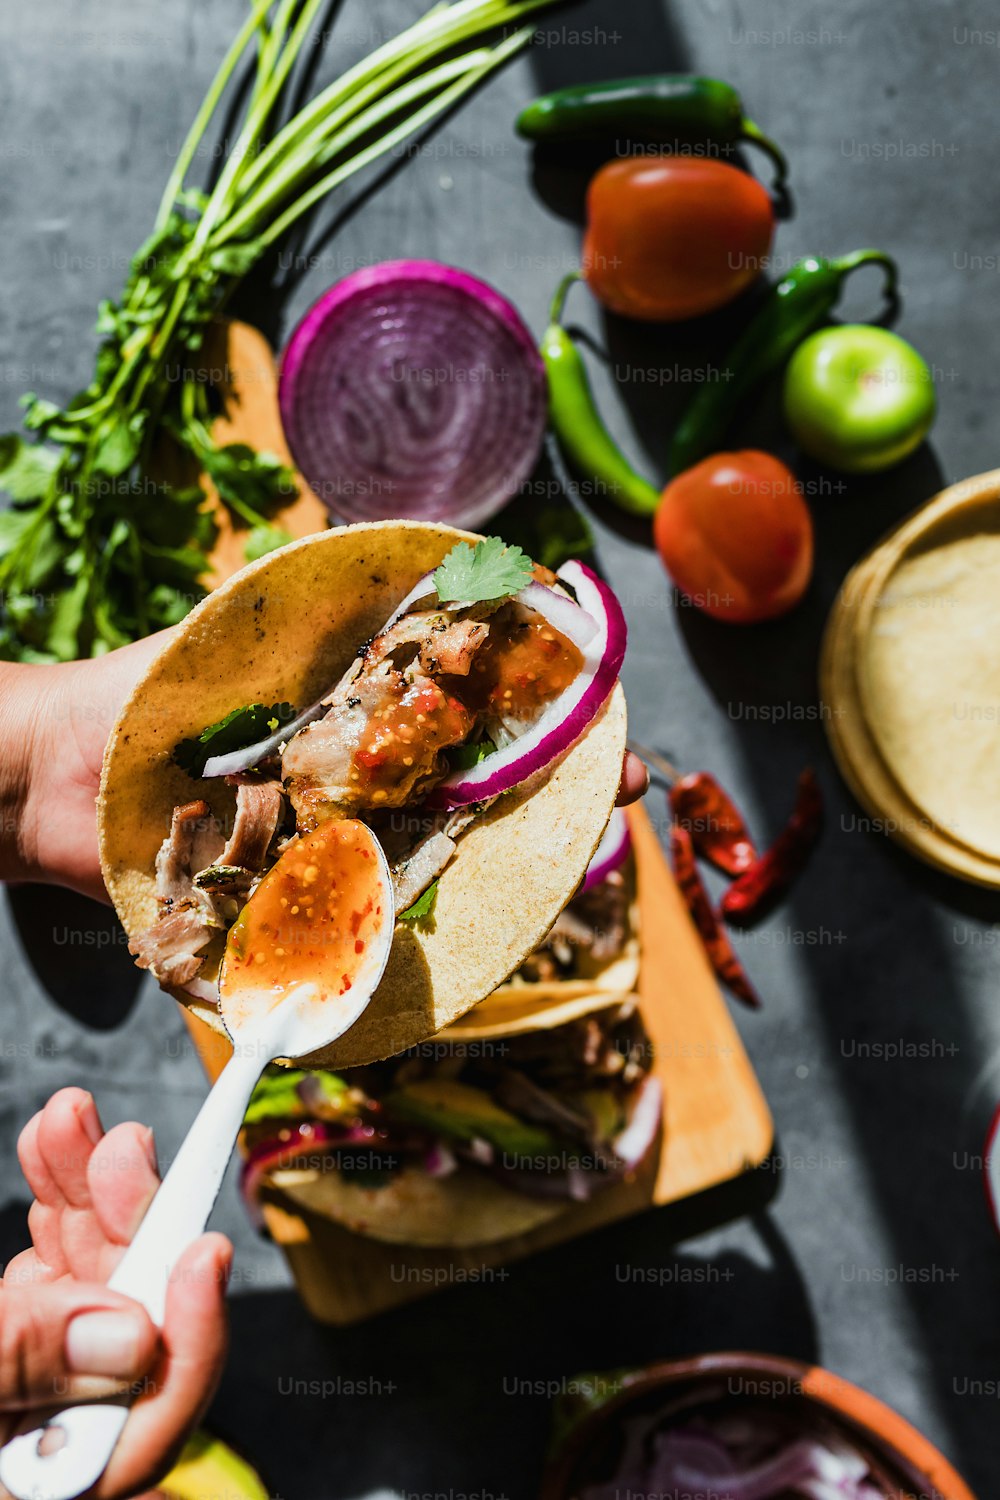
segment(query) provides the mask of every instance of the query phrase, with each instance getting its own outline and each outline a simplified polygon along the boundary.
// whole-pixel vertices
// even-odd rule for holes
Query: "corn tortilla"
[[[944,835],[991,859],[1000,859],[1000,652],[1000,507],[995,501],[943,518],[900,552],[869,609],[858,645],[858,681],[865,717],[879,750],[905,794]]]

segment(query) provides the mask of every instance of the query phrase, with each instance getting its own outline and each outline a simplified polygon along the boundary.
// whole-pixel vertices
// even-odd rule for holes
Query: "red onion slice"
[[[191,997],[204,1003],[218,1008],[219,1002],[219,987],[217,981],[210,981],[196,975],[178,987],[178,988]]]
[[[297,467],[330,510],[349,521],[392,518],[443,519],[474,527],[496,512],[528,480],[540,453],[547,416],[546,376],[534,340],[514,307],[491,286],[463,271],[432,261],[395,261],[360,269],[334,285],[309,311],[294,332],[283,357],[278,400],[285,432]]]
[[[324,1123],[310,1120],[292,1126],[285,1139],[275,1138],[262,1141],[251,1149],[242,1165],[239,1182],[239,1189],[249,1216],[256,1228],[264,1224],[259,1201],[259,1190],[264,1177],[271,1171],[292,1165],[304,1156],[331,1150],[334,1146],[344,1144],[347,1137],[342,1129],[332,1128]]]
[[[998,1107],[989,1127],[983,1154],[983,1178],[988,1204],[995,1228],[1000,1234],[1000,1107]]]
[[[586,891],[606,880],[609,875],[624,863],[631,849],[631,838],[627,817],[622,809],[615,808],[584,878],[582,890]]]
[[[538,582],[531,582],[515,596],[519,602],[541,614],[550,624],[580,650],[585,651],[597,634],[599,627],[595,619],[564,593]]]
[[[627,631],[620,605],[610,588],[582,563],[574,560],[563,565],[557,576],[572,587],[580,606],[595,622],[598,628],[583,652],[583,666],[570,686],[544,710],[538,721],[513,743],[491,755],[472,768],[453,774],[427,794],[427,807],[452,808],[492,798],[515,787],[562,755],[584,732],[607,699],[616,682],[625,652]]]

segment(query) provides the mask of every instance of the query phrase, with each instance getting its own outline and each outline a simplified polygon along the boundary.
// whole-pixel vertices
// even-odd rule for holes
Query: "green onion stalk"
[[[173,166],[150,236],[133,257],[121,299],[99,307],[97,331],[101,337],[92,383],[61,408],[31,392],[23,397],[25,434],[0,437],[0,485],[12,502],[0,512],[0,659],[55,661],[100,654],[180,619],[202,595],[217,524],[200,483],[169,482],[164,470],[207,475],[233,520],[245,533],[245,556],[251,560],[290,539],[272,517],[294,492],[294,477],[277,456],[237,443],[218,445],[212,434],[217,399],[209,383],[188,378],[211,322],[219,317],[242,278],[303,217],[340,184],[445,113],[529,41],[533,28],[525,19],[554,0],[461,0],[441,4],[348,70],[279,126],[279,104],[324,0],[252,0],[249,13],[223,59]],[[233,80],[256,53],[242,125],[210,192],[187,185],[199,146]],[[162,463],[164,438],[178,449],[183,463]]]

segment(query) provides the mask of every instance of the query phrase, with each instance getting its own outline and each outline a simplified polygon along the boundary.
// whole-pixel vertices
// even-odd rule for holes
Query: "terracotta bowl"
[[[944,1456],[910,1424],[882,1402],[846,1380],[823,1369],[783,1357],[745,1352],[720,1352],[654,1365],[626,1377],[623,1388],[599,1407],[590,1410],[565,1432],[546,1468],[539,1500],[574,1500],[580,1489],[612,1475],[621,1418],[635,1413],[654,1412],[659,1404],[704,1390],[704,1399],[746,1393],[748,1401],[775,1403],[785,1415],[794,1416],[806,1429],[818,1418],[840,1430],[872,1461],[883,1483],[903,1500],[976,1500],[975,1496]]]

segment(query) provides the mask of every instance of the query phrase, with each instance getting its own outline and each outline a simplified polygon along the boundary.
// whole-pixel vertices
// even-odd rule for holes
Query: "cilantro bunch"
[[[91,384],[61,408],[32,393],[23,398],[25,434],[0,437],[0,486],[12,503],[0,513],[0,658],[42,662],[97,655],[180,619],[204,592],[203,581],[217,528],[196,475],[207,474],[234,520],[246,531],[246,556],[252,559],[289,539],[271,517],[293,491],[293,476],[274,456],[241,444],[218,445],[211,434],[219,393],[191,375],[210,324],[220,316],[240,279],[299,219],[340,183],[448,109],[530,39],[531,27],[521,27],[494,46],[470,46],[481,34],[516,23],[553,0],[458,0],[440,5],[346,72],[281,124],[278,117],[292,70],[325,0],[252,0],[250,13],[219,68],[174,165],[152,233],[133,259],[121,298],[100,307],[96,331],[102,336]],[[185,185],[202,138],[245,57],[256,50],[242,127],[209,193]]]

